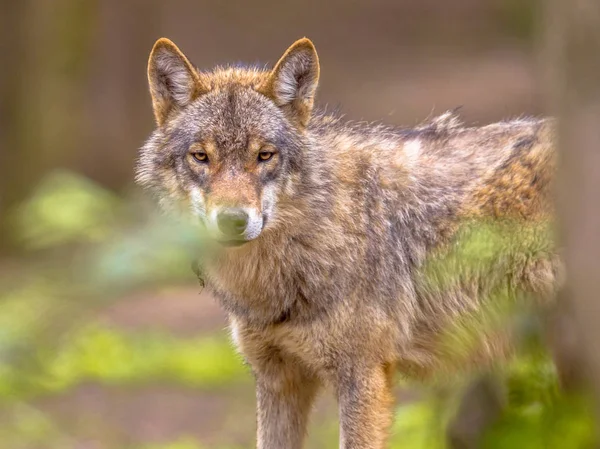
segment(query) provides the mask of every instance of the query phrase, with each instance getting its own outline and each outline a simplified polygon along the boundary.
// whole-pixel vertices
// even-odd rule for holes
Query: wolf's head
[[[157,127],[141,151],[137,171],[137,181],[157,193],[166,208],[187,209],[203,223],[214,239],[229,244],[240,244],[254,239],[275,222],[278,201],[291,189],[290,182],[301,169],[306,138],[304,132],[311,115],[319,74],[318,56],[311,41],[305,38],[294,43],[285,53],[272,70],[232,68],[218,68],[211,72],[199,72],[169,39],[158,39],[151,52],[148,67],[149,85]]]

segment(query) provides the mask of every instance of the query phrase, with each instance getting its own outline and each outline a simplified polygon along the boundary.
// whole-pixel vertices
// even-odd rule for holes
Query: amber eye
[[[267,161],[271,159],[273,157],[274,153],[269,151],[260,151],[258,157],[259,161]]]
[[[191,154],[196,161],[204,163],[208,162],[208,155],[204,152],[196,152]]]

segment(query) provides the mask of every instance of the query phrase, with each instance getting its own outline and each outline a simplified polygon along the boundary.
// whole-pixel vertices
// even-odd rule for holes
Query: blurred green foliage
[[[0,374],[0,398],[4,400],[38,396],[43,394],[58,393],[87,381],[97,381],[108,385],[133,384],[161,381],[167,381],[195,387],[207,388],[249,380],[239,357],[234,354],[230,344],[224,338],[206,337],[181,340],[163,334],[151,333],[128,335],[116,329],[91,326],[65,336],[59,348],[45,348],[36,355],[36,369],[34,373],[20,372],[6,367]]]
[[[117,197],[86,179],[64,171],[58,171],[46,177],[29,200],[19,207],[15,214],[15,227],[18,231],[18,237],[26,247],[33,249],[40,249],[78,241],[85,241],[90,242],[106,239],[116,225],[116,210],[119,205]]]
[[[201,234],[193,226],[153,213],[141,206],[138,198],[120,199],[89,181],[66,172],[58,172],[51,175],[13,215],[14,228],[27,251],[18,268],[0,277],[0,409],[7,419],[0,420],[0,447],[52,449],[78,447],[74,437],[61,431],[51,416],[35,406],[40,398],[63,395],[84,382],[108,386],[131,386],[169,383],[195,389],[226,392],[233,385],[251,385],[249,371],[231,346],[225,333],[179,338],[163,332],[125,330],[95,321],[95,312],[110,301],[149,286],[191,281],[190,261],[202,248]],[[536,448],[584,449],[597,441],[596,429],[585,398],[565,396],[558,387],[555,370],[547,351],[534,332],[517,357],[496,373],[505,381],[509,392],[509,404],[500,420],[487,433],[483,446],[491,449]],[[493,273],[469,272],[483,269],[482,261],[498,260],[498,252],[527,241],[530,261],[545,254],[548,229],[520,230],[531,233],[531,239],[512,240],[513,230],[509,226],[500,228],[481,224],[465,230],[461,244],[435,259],[425,267],[423,280],[433,288],[450,288],[462,280],[455,273],[488,276],[500,303],[509,296],[509,290],[498,288],[502,280],[493,278]],[[398,405],[390,443],[394,448],[445,449],[444,430],[457,402],[443,401],[435,395],[425,395],[420,399]],[[171,442],[110,446],[106,448],[143,449],[203,449],[207,447],[193,437],[183,435]],[[334,447],[337,434],[335,417],[313,424],[311,443],[318,447]],[[227,429],[223,429],[223,444],[216,449],[241,449],[227,445]],[[521,246],[513,254],[524,253]],[[501,263],[516,263],[501,258]],[[455,338],[465,342],[463,335]]]

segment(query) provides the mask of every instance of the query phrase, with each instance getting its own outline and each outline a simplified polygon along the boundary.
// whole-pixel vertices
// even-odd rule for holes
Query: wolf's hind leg
[[[488,428],[500,415],[505,404],[506,394],[499,380],[485,374],[469,385],[460,401],[459,407],[455,415],[448,424],[447,433],[448,446],[452,449],[475,449],[480,447],[482,436]]]

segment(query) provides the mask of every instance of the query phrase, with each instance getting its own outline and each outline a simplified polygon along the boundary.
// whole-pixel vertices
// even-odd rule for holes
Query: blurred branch
[[[0,71],[0,236],[6,235],[3,219],[13,196],[11,186],[12,176],[9,176],[8,168],[14,158],[14,149],[16,142],[16,129],[18,97],[15,87],[18,83],[23,61],[21,48],[22,42],[19,24],[21,20],[25,2],[6,2],[0,2],[0,48],[2,56],[2,64],[6,69]],[[8,239],[0,237],[0,253],[8,244]]]

